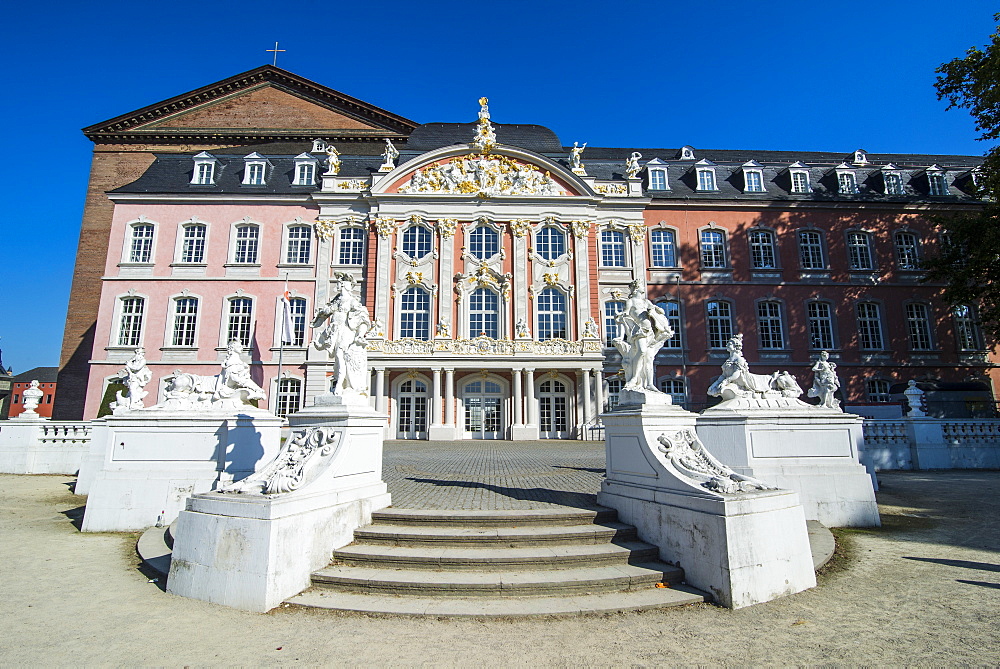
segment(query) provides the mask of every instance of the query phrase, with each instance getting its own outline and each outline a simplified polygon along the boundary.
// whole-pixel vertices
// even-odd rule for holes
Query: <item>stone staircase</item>
[[[658,561],[656,548],[638,540],[635,528],[619,522],[613,509],[559,509],[547,510],[479,511],[389,509],[373,514],[373,524],[356,530],[354,543],[334,552],[331,565],[312,574],[312,587],[287,601],[303,606],[354,612],[444,616],[516,616],[576,614],[587,612],[609,612],[675,606],[705,601],[706,595],[683,584],[683,570]]]

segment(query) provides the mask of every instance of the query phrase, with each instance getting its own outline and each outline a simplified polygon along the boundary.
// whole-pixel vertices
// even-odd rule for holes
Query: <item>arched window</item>
[[[663,229],[653,229],[650,235],[652,255],[652,265],[655,267],[677,267],[676,238],[673,230]]]
[[[154,226],[149,223],[138,223],[131,226],[131,236],[130,243],[129,262],[134,263],[150,263],[152,260],[152,253],[154,234]]]
[[[409,257],[414,259],[418,259],[422,258],[431,252],[432,244],[432,235],[430,230],[426,227],[422,225],[412,225],[403,232],[403,253]]]
[[[894,237],[897,255],[898,264],[900,269],[911,270],[918,269],[920,263],[919,244],[916,235],[908,232],[897,232]]]
[[[799,241],[800,265],[802,269],[811,270],[822,270],[827,268],[825,257],[822,236],[820,232],[809,230],[799,232],[798,237]]]
[[[884,346],[881,323],[880,307],[877,303],[869,302],[857,303],[857,311],[859,342],[860,348],[866,350],[883,350]]]
[[[618,324],[615,317],[624,310],[625,303],[622,301],[609,301],[604,304],[604,328],[606,340],[606,346],[610,347],[614,346],[613,342],[618,336]]]
[[[499,339],[499,299],[496,293],[486,288],[480,288],[471,293],[469,305],[469,337],[484,335],[493,339]]]
[[[490,258],[499,253],[499,234],[492,228],[485,225],[481,225],[474,229],[470,237],[469,244],[469,251],[476,258],[481,260]]]
[[[426,340],[430,338],[430,295],[424,288],[414,286],[408,289],[402,295],[400,319],[400,337]]]
[[[537,234],[536,239],[536,251],[543,259],[550,260],[556,259],[566,252],[565,236],[562,231],[550,226],[542,228]]]
[[[933,345],[929,309],[927,305],[920,303],[909,303],[904,306],[910,345],[911,350],[933,350]]]
[[[871,234],[861,231],[853,231],[848,233],[847,238],[847,242],[849,257],[849,266],[851,270],[873,270],[874,266],[871,241]]]
[[[290,345],[296,347],[301,347],[305,345],[306,313],[306,299],[299,297],[294,297],[289,299],[289,305],[292,328],[292,341]]]
[[[275,410],[276,415],[282,417],[286,417],[290,414],[297,412],[301,406],[301,396],[302,384],[301,380],[294,378],[283,378],[278,381],[277,396],[277,400]]]
[[[193,297],[181,297],[174,300],[174,307],[171,346],[192,347],[196,346],[196,335],[199,300]]]
[[[672,403],[677,406],[684,407],[687,401],[686,384],[684,378],[665,378],[660,380],[660,390],[665,393],[671,395]]]
[[[871,379],[866,382],[866,390],[869,402],[876,403],[887,403],[891,401],[890,388],[890,382],[880,379]]]
[[[775,241],[774,234],[768,230],[754,230],[749,233],[749,238],[751,261],[751,266],[755,269],[773,269],[777,267],[777,255],[775,249]]]
[[[568,339],[567,320],[567,304],[566,295],[554,288],[548,288],[540,292],[537,299],[538,311],[538,337],[540,341],[556,338]]]
[[[730,303],[725,301],[715,300],[706,303],[709,348],[725,348],[729,340],[733,335],[732,310]]]
[[[132,296],[121,299],[120,304],[119,327],[117,341],[118,346],[136,347],[140,345],[144,312],[145,298]]]
[[[707,229],[701,231],[699,237],[701,264],[702,268],[711,269],[720,269],[728,267],[725,240],[725,235],[721,230]]]
[[[828,350],[834,348],[833,308],[828,302],[811,301],[807,303],[807,317],[810,340],[810,348],[818,350]]]
[[[251,347],[253,303],[252,299],[245,297],[237,297],[228,300],[227,328],[227,342],[238,340],[245,349]]]
[[[255,225],[241,225],[236,228],[235,235],[235,242],[233,259],[233,263],[244,264],[254,264],[258,263],[258,255],[259,227]]]
[[[954,321],[956,339],[959,350],[969,351],[984,350],[983,341],[975,311],[973,307],[966,305],[960,305],[953,308],[952,313]]]
[[[183,227],[182,244],[180,262],[185,263],[203,263],[205,255],[205,244],[207,233],[207,226],[200,224],[191,224]]]
[[[366,234],[364,228],[353,227],[348,228],[344,228],[340,231],[339,248],[339,264],[346,265],[362,265],[364,261],[364,250]]]
[[[288,264],[309,264],[311,255],[311,228],[308,226],[292,226],[287,229],[287,245],[285,262]]]
[[[757,305],[757,324],[761,349],[784,349],[784,340],[781,304],[776,301],[759,301]]]
[[[601,234],[601,265],[607,267],[625,267],[626,263],[624,234],[622,232],[613,230],[604,230]]]

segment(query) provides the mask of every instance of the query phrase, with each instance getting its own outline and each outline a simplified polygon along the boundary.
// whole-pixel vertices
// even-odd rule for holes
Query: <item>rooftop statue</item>
[[[585,142],[583,146],[578,146],[578,142],[574,142],[573,148],[570,150],[569,162],[571,170],[577,173],[585,173],[584,166],[581,161],[582,159],[582,154],[587,145]]]
[[[630,294],[626,301],[624,310],[615,317],[618,328],[618,335],[613,341],[615,347],[621,354],[625,377],[624,390],[661,393],[655,386],[654,362],[657,354],[667,340],[673,336],[674,332],[664,311],[647,298],[640,282],[632,281]]]
[[[633,152],[627,160],[625,170],[625,177],[628,179],[633,179],[638,178],[638,175],[641,169],[639,162],[642,158],[641,152]]]
[[[324,305],[316,310],[311,326],[319,329],[312,342],[315,349],[327,351],[334,364],[334,372],[330,391],[333,395],[342,397],[368,395],[369,377],[366,336],[373,327],[367,308],[354,296],[354,279],[351,275],[337,273],[337,294]]]
[[[382,154],[383,158],[383,163],[379,170],[382,172],[388,172],[395,168],[395,160],[399,157],[400,153],[394,146],[389,138],[385,139],[386,147]]]
[[[808,392],[808,397],[817,397],[821,400],[819,406],[832,409],[840,409],[840,402],[834,396],[835,392],[840,388],[841,384],[836,372],[837,365],[829,360],[829,355],[828,351],[822,351],[812,369],[814,373],[813,385]]]
[[[126,392],[124,396],[121,390],[116,392],[116,401],[111,403],[110,407],[116,416],[129,411],[145,408],[142,400],[149,394],[144,389],[153,376],[146,364],[145,351],[144,347],[137,347],[132,358],[126,363],[124,368],[119,373],[118,380],[126,386]]]
[[[482,96],[479,100],[480,107],[479,118],[476,133],[472,143],[478,149],[481,154],[489,154],[495,146],[497,142],[495,131],[490,121],[490,114],[488,106],[488,99]]]
[[[325,146],[325,151],[327,154],[327,166],[326,175],[338,175],[341,167],[341,161],[339,157],[339,152],[333,145],[329,144]]]

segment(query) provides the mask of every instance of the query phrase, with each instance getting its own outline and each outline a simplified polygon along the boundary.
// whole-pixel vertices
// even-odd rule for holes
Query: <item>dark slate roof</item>
[[[476,134],[477,123],[430,123],[418,126],[411,132],[406,145],[408,150],[422,153],[445,146],[470,143]],[[494,124],[498,143],[523,148],[539,153],[561,152],[563,148],[559,139],[551,129],[539,125],[529,124]]]
[[[58,371],[58,367],[37,367],[14,376],[12,381],[16,383],[29,383],[33,380],[37,380],[41,383],[57,382]]]

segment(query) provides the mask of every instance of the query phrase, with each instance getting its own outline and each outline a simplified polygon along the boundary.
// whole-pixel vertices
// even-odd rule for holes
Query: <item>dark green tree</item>
[[[985,204],[981,210],[969,213],[933,217],[945,232],[944,241],[938,253],[925,261],[926,281],[944,283],[943,298],[952,305],[974,304],[978,306],[980,320],[984,333],[994,342],[1000,340],[1000,203],[1000,147],[995,147],[985,154],[983,165],[977,170],[976,187]],[[935,71],[938,75],[935,85],[939,99],[948,100],[948,109],[967,109],[975,121],[980,140],[987,141],[1000,139],[1000,27],[990,37],[990,42],[984,48],[974,47],[969,49],[965,56],[943,64]],[[993,18],[1000,23],[1000,13]]]

